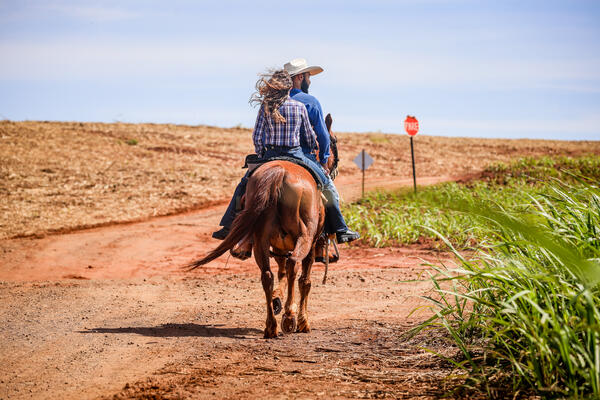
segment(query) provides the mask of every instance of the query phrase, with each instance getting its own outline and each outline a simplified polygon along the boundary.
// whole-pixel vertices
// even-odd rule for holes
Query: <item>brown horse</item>
[[[324,208],[321,198],[321,194],[312,175],[303,167],[287,161],[272,161],[260,166],[248,180],[245,198],[245,207],[236,217],[228,235],[220,245],[203,258],[189,265],[194,269],[215,259],[241,242],[251,243],[255,259],[261,271],[261,279],[266,298],[267,312],[266,327],[264,333],[265,338],[277,337],[277,324],[274,316],[281,311],[281,298],[283,298],[283,288],[288,287],[284,314],[281,321],[281,327],[284,332],[310,332],[310,327],[307,314],[307,302],[311,284],[310,274],[315,255],[315,244],[324,227]],[[300,300],[298,314],[296,318],[296,305],[294,300],[295,282],[300,260],[302,268],[299,280]],[[278,265],[279,288],[275,289],[274,277],[270,267],[270,255],[272,253]]]
[[[330,151],[331,155],[328,159],[326,167],[333,181],[338,174],[338,168],[339,158],[337,144],[337,137],[331,132],[332,120],[331,114],[326,115],[325,122],[330,138]],[[316,260],[326,263],[325,262],[326,257],[329,263],[333,263],[337,262],[339,258],[339,254],[335,255],[329,255],[326,251],[328,243],[327,238],[335,244],[335,234],[330,234],[328,238],[320,236],[317,242],[316,249]],[[252,239],[250,236],[247,240],[243,240],[231,249],[231,255],[238,259],[245,260],[252,256]],[[327,268],[326,267],[325,277],[322,283],[325,283]],[[315,153],[317,158],[319,153],[318,148]],[[242,199],[242,205],[244,204],[245,196]]]

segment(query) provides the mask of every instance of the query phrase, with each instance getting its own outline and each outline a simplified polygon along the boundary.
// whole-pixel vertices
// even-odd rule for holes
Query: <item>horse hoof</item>
[[[264,338],[267,339],[275,338],[278,336],[277,331],[278,330],[270,331],[266,329],[265,328],[264,334]]]
[[[282,308],[282,304],[280,298],[276,297],[278,298],[273,299],[273,302],[272,300],[274,314],[277,315],[281,312]]]
[[[309,333],[310,331],[310,326],[308,322],[309,321],[303,320],[298,324],[297,332],[304,333]]]
[[[296,331],[297,325],[296,317],[293,315],[287,316],[285,313],[282,317],[281,324],[282,331],[285,333],[292,333]]]

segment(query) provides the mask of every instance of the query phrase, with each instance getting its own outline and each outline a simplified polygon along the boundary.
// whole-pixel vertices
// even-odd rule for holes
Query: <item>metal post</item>
[[[413,178],[414,186],[414,191],[416,194],[417,190],[416,182],[415,163],[414,157],[413,140],[413,136],[410,136],[411,153],[412,161]]]
[[[363,149],[361,153],[362,157],[362,198],[364,198],[364,192],[365,174],[365,150]]]

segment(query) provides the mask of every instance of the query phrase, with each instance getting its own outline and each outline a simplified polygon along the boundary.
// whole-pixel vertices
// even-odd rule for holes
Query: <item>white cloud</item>
[[[600,58],[584,60],[571,59],[550,61],[542,59],[523,60],[487,59],[474,54],[467,56],[447,54],[432,54],[424,52],[399,53],[394,51],[341,43],[309,43],[293,46],[293,51],[283,43],[271,43],[270,47],[249,37],[245,42],[217,40],[208,37],[194,41],[154,42],[141,40],[107,39],[97,41],[82,39],[26,40],[0,42],[0,53],[4,55],[0,70],[2,79],[86,79],[91,80],[141,78],[158,78],[168,76],[204,76],[216,79],[225,76],[239,76],[241,70],[252,75],[302,54],[311,62],[320,63],[326,70],[328,84],[344,86],[350,84],[356,87],[387,88],[413,86],[434,87],[467,85],[508,89],[515,88],[536,88],[553,85],[553,81],[566,82],[577,80],[600,82]],[[588,87],[584,90],[596,92],[599,87]],[[565,84],[563,88],[568,90],[573,85]]]
[[[42,44],[38,42],[0,43],[0,53],[6,55],[5,61],[0,66],[0,73],[3,79],[50,79],[54,80],[67,79],[104,79],[142,77],[157,77],[171,74],[175,75],[184,74],[200,75],[225,72],[237,68],[246,68],[252,66],[252,58],[244,57],[239,59],[230,49],[208,43],[196,43],[178,44],[131,42],[100,42],[71,40]]]
[[[139,14],[127,9],[117,7],[97,5],[67,4],[62,4],[49,4],[41,6],[42,10],[66,16],[71,18],[93,22],[98,22],[119,21],[131,19],[139,17]]]
[[[450,120],[436,119],[432,121],[422,121],[420,125],[422,126],[424,131],[431,132],[441,131],[466,132],[487,132],[491,131],[502,132],[508,134],[541,134],[545,135],[562,133],[567,134],[571,133],[580,136],[588,135],[591,140],[592,136],[600,133],[600,115],[589,115],[577,118],[533,120],[532,119],[524,120],[497,119],[483,120],[474,119],[472,120],[466,120],[454,119]],[[567,140],[571,138],[566,136],[563,139]],[[593,139],[598,140],[598,136]]]
[[[27,24],[38,19],[56,21],[61,19],[74,20],[85,23],[97,23],[127,21],[136,18],[142,17],[142,14],[137,11],[123,7],[122,3],[95,1],[86,1],[84,0],[75,2],[71,1],[33,1],[23,0],[13,4],[0,4],[0,21]],[[133,4],[130,2],[125,4]]]
[[[428,135],[481,137],[544,138],[553,138],[567,140],[600,140],[600,114],[596,115],[584,115],[579,117],[547,119],[483,119],[475,117],[471,119],[448,119],[433,117],[425,117],[419,118],[420,134]],[[361,115],[340,113],[334,113],[334,130],[346,132],[377,132],[405,134],[403,123],[405,115],[376,115],[366,112]]]

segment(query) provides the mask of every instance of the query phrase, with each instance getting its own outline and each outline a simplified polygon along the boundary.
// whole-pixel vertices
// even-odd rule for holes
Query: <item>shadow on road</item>
[[[245,339],[254,338],[262,335],[263,331],[255,328],[223,328],[222,325],[202,325],[190,323],[186,324],[165,324],[154,327],[131,327],[109,328],[94,328],[78,332],[81,333],[102,333],[106,334],[129,333],[152,337],[226,337],[240,339]]]

